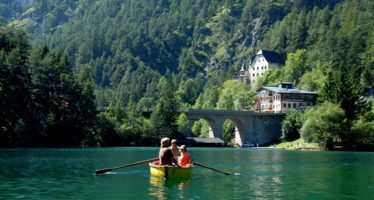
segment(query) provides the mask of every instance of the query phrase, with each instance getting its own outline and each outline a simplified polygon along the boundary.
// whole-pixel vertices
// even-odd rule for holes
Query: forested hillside
[[[132,127],[140,135],[150,132],[148,123],[155,125],[158,118],[154,116],[147,122],[139,116],[123,116],[119,113],[127,111],[149,113],[163,112],[160,94],[174,97],[168,100],[176,102],[176,107],[169,110],[170,114],[173,110],[181,108],[233,109],[244,109],[249,107],[254,97],[254,88],[230,81],[244,63],[248,66],[258,49],[274,50],[284,56],[286,63],[285,67],[267,72],[258,83],[257,88],[264,84],[276,85],[283,81],[289,81],[302,88],[317,91],[320,95],[320,103],[328,101],[339,105],[345,112],[350,122],[359,119],[365,103],[358,103],[364,89],[373,86],[374,72],[374,2],[370,0],[232,0],[219,1],[211,0],[112,0],[108,1],[94,0],[36,0],[20,1],[0,0],[0,23],[9,28],[23,30],[27,33],[32,46],[39,47],[46,45],[53,51],[66,55],[74,73],[78,74],[83,68],[92,70],[95,87],[96,104],[99,109],[108,109],[116,133],[122,135]],[[194,133],[204,135],[204,124],[195,126]],[[131,117],[141,121],[129,126]],[[175,94],[167,94],[167,87]],[[179,121],[179,133],[183,130]],[[171,128],[178,125],[170,124]]]
[[[125,106],[131,97],[135,102],[146,96],[153,96],[158,92],[156,88],[160,75],[164,75],[168,70],[175,75],[177,88],[190,79],[199,79],[201,85],[194,87],[197,91],[189,92],[190,100],[182,99],[193,106],[198,95],[203,91],[206,81],[212,81],[211,85],[221,85],[226,80],[231,78],[237,71],[242,62],[250,62],[256,50],[262,47],[278,51],[286,57],[287,53],[293,53],[299,48],[306,48],[307,45],[302,44],[306,40],[308,25],[302,22],[308,12],[310,20],[315,20],[312,15],[316,15],[320,12],[330,12],[339,1],[258,1],[254,0],[246,1],[242,0],[230,1],[210,1],[206,0],[194,1],[185,0],[181,1],[164,0],[160,1],[137,0],[115,1],[68,0],[60,2],[46,0],[42,1],[35,0],[32,5],[24,9],[23,13],[18,14],[10,23],[24,27],[31,36],[33,45],[46,45],[68,55],[69,59],[76,68],[86,64],[93,68],[95,73],[95,82],[98,87],[97,94],[99,106],[108,106],[110,102],[118,101]],[[282,30],[281,35],[272,29],[279,29],[279,23],[288,23],[287,30]],[[319,21],[315,21],[313,25],[324,26]],[[298,38],[297,31],[306,32]],[[276,41],[273,37],[279,35],[283,36]],[[297,43],[296,39],[290,39],[291,35],[302,43]],[[346,14],[340,9],[338,13]],[[362,4],[363,9],[368,7]]]

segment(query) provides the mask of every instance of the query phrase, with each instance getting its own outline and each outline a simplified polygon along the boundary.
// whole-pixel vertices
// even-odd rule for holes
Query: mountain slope
[[[331,57],[333,41],[337,33],[349,28],[340,26],[330,27],[345,20],[344,12],[349,12],[353,16],[364,10],[360,16],[358,29],[363,30],[361,44],[364,49],[358,49],[356,54],[371,54],[367,39],[372,32],[369,24],[362,23],[367,19],[371,19],[372,3],[368,1],[331,1],[323,0],[315,1],[299,0],[293,1],[283,0],[273,1],[247,0],[223,1],[201,0],[196,1],[184,0],[179,1],[167,0],[150,1],[146,0],[114,0],[110,1],[76,0],[67,0],[60,2],[49,0],[35,0],[25,9],[24,13],[14,17],[12,23],[18,22],[19,26],[25,28],[31,35],[34,45],[42,45],[46,43],[52,48],[67,54],[77,71],[84,65],[88,65],[94,69],[98,94],[99,104],[106,105],[113,101],[120,101],[124,105],[131,99],[138,100],[145,96],[156,95],[159,77],[170,71],[176,78],[175,85],[177,89],[186,79],[194,79],[203,73],[203,84],[197,93],[201,93],[204,87],[222,83],[236,73],[243,62],[248,63],[260,47],[277,51],[285,57],[299,49],[308,49],[309,68],[305,71],[310,71],[318,64],[318,60],[326,64]],[[348,8],[356,4],[358,9],[350,12],[343,7]],[[334,32],[326,32],[330,28],[335,28]],[[346,37],[354,37],[353,33]]]

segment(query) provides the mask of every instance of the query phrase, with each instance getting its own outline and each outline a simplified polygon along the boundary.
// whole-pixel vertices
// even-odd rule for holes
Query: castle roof
[[[317,93],[315,92],[310,91],[306,90],[302,90],[298,88],[294,88],[292,83],[286,82],[282,82],[281,84],[276,87],[272,86],[263,86],[260,90],[259,88],[258,93],[260,93],[267,90],[270,91],[277,93],[291,93],[308,94],[312,94],[317,95]]]
[[[240,72],[244,72],[245,71],[244,64],[243,62],[241,69],[240,68]]]
[[[263,90],[267,90],[277,93],[291,93],[308,94],[314,94],[316,95],[317,93],[311,91],[303,90],[296,88],[290,88],[292,89],[277,87],[273,87],[263,86],[265,87],[261,87],[263,88],[259,90],[261,91]]]
[[[266,60],[269,64],[275,64],[284,65],[285,63],[285,62],[282,56],[276,52],[272,51],[264,50],[260,50],[256,53],[256,57],[262,55]]]

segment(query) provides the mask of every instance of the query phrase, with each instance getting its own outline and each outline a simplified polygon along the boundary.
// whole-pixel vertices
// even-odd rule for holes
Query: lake
[[[210,167],[235,174],[236,175],[225,175],[221,173],[197,166],[193,169],[193,176],[188,180],[172,181],[150,177],[147,164],[143,164],[116,170],[104,175],[94,175],[96,169],[118,166],[155,157],[158,153],[158,147],[123,147],[117,148],[25,149],[0,149],[0,199],[147,199],[264,199],[374,199],[374,152],[339,152],[317,151],[294,151],[269,148],[196,148],[192,147],[188,149],[195,161]]]

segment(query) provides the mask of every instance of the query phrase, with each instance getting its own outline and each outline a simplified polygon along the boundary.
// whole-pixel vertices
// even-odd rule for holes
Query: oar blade
[[[95,171],[95,174],[98,175],[106,173],[112,171],[112,168],[105,168],[103,169],[99,169]]]

